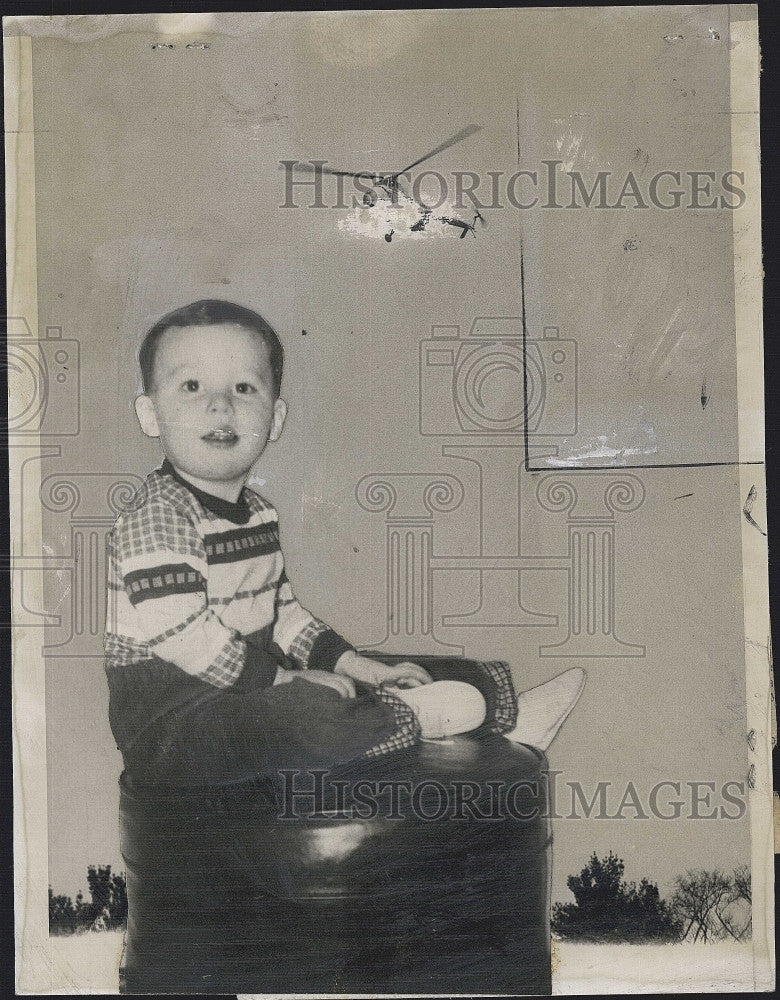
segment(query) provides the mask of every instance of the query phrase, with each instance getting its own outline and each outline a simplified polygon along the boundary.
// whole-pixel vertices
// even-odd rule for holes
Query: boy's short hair
[[[153,325],[143,338],[138,356],[144,394],[153,389],[155,359],[159,343],[164,333],[172,327],[205,326],[220,324],[234,324],[258,334],[268,346],[270,366],[272,371],[274,394],[278,398],[280,394],[283,369],[284,353],[282,345],[276,333],[262,316],[250,309],[229,301],[214,299],[203,299],[169,312]]]

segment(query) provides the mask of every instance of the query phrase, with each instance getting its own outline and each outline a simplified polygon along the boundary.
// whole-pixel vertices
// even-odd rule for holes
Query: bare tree
[[[743,865],[735,870],[733,878],[734,888],[738,897],[747,901],[747,903],[752,904],[751,871],[749,865]]]
[[[718,909],[730,896],[733,890],[731,879],[720,871],[688,870],[686,874],[676,879],[676,890],[672,898],[672,907],[682,923],[682,936],[683,941],[690,936],[694,942],[701,940],[705,942],[725,936],[722,923],[718,917]]]
[[[691,870],[676,879],[676,890],[671,901],[672,908],[682,926],[682,938],[705,942],[725,939],[744,940],[749,934],[752,924],[750,913],[751,894],[750,871],[749,866],[741,866],[730,876],[719,871]]]
[[[743,865],[734,870],[732,881],[732,891],[723,911],[718,914],[725,931],[734,939],[740,941],[750,936],[752,929],[752,915],[751,908],[752,904],[751,873],[749,865]]]

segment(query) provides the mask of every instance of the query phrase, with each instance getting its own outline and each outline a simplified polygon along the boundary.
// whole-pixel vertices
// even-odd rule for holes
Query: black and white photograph
[[[212,994],[256,997],[518,995],[772,991],[775,981],[771,749],[776,739],[768,598],[759,124],[760,16],[754,4],[4,16],[3,20],[8,298],[6,302],[12,606],[16,991],[23,994]]]

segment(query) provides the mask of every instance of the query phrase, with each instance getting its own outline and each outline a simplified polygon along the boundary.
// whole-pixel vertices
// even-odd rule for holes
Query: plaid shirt
[[[109,671],[159,658],[218,688],[232,687],[255,652],[251,633],[263,632],[297,668],[332,669],[343,652],[354,647],[299,605],[285,573],[275,508],[260,496],[245,488],[236,504],[210,496],[181,479],[167,461],[153,473],[116,522],[108,538],[108,607],[105,640],[106,667]],[[264,657],[268,685],[273,684],[276,672]]]

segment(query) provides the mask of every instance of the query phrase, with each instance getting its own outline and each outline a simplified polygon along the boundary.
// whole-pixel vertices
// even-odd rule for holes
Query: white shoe
[[[420,725],[422,739],[441,739],[476,729],[484,722],[487,712],[486,702],[481,692],[472,685],[457,680],[443,680],[408,688],[386,686],[386,690],[397,696],[412,708]]]
[[[577,702],[585,686],[586,674],[582,668],[577,667],[564,672],[547,682],[520,694],[518,698],[518,717],[516,726],[513,730],[504,734],[509,740],[533,746],[543,751],[547,749]]]

